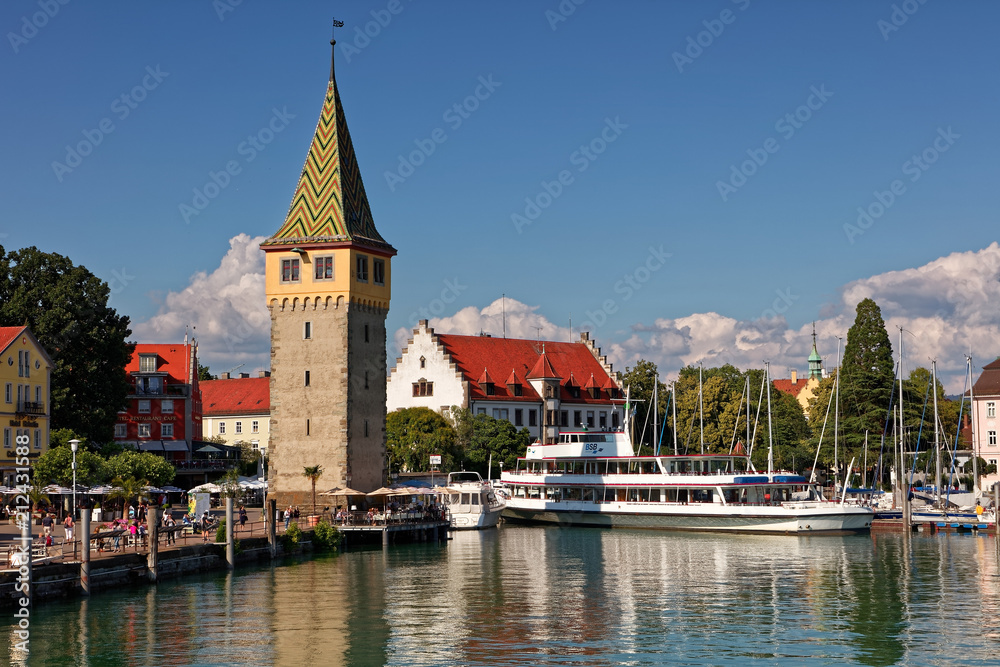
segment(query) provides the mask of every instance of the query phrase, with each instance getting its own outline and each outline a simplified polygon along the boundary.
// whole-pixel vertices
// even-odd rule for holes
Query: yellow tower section
[[[385,321],[391,296],[391,258],[397,253],[376,230],[343,111],[332,65],[323,108],[286,218],[280,229],[260,247],[265,251],[266,297],[271,316],[271,378],[270,495],[280,507],[295,505],[310,509],[312,482],[303,474],[306,467],[319,466],[324,470],[316,489],[322,490],[341,485],[371,492],[385,481],[386,339]]]

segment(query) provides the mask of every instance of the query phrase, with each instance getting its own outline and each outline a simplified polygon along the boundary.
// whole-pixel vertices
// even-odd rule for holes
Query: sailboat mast
[[[905,428],[903,405],[903,328],[899,326],[899,408],[900,474],[902,494],[903,516],[904,526],[908,527],[911,525],[910,518],[909,483],[909,478],[905,470],[906,465],[904,432]]]
[[[767,386],[768,421],[768,436],[769,440],[768,455],[768,475],[771,475],[773,471],[773,437],[771,411],[771,386],[769,375],[769,362],[765,362],[765,379]]]
[[[660,454],[660,446],[658,426],[658,374],[654,372],[654,382],[652,402],[653,414],[653,426],[654,450],[657,456]]]
[[[702,376],[702,372],[703,368],[701,364],[699,366],[699,408],[700,430],[700,454],[704,454],[704,432],[703,409],[703,399]]]
[[[938,417],[938,403],[936,373],[936,360],[932,360],[932,388],[934,395],[933,405],[934,411],[934,438],[935,460],[935,506],[940,508],[941,502],[940,490],[941,482],[941,464]]]
[[[675,456],[678,455],[677,430],[676,403],[677,403],[676,390],[676,379],[672,384],[672,400],[671,402],[672,406],[673,424],[673,451]]]
[[[841,349],[842,337],[838,337],[837,368],[837,376],[835,380],[835,413],[834,436],[834,456],[835,480],[839,478],[839,464],[838,459],[839,449],[838,444],[839,410],[839,396],[840,384],[839,380],[841,372]]]
[[[972,357],[967,355],[968,378],[970,402],[970,424],[972,439],[973,482],[973,495],[978,502],[979,491],[978,468],[978,446],[976,424],[976,413],[974,401],[974,391],[972,373]]]

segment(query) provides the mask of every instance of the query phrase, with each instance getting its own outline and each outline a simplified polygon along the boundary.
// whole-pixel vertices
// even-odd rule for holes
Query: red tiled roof
[[[470,398],[475,400],[485,398],[485,393],[478,380],[485,374],[491,377],[518,377],[560,379],[564,377],[555,369],[563,369],[567,377],[593,375],[596,382],[605,387],[618,388],[586,344],[475,336],[436,334],[437,339],[469,384]],[[507,386],[512,382],[493,386],[495,394],[489,398],[497,400],[536,401],[542,400],[529,382],[524,384],[522,396],[514,396]],[[578,403],[609,403],[606,393],[596,399],[582,391],[579,398],[573,398],[562,380],[560,390],[562,400]]]
[[[176,383],[187,383],[190,370],[189,349],[191,345],[181,344],[144,344],[140,343],[135,345],[135,350],[132,357],[125,368],[126,374],[138,373],[140,369],[140,355],[157,354],[156,372],[165,373]],[[192,384],[197,384],[197,378]]]
[[[584,386],[585,389],[591,389],[600,388],[596,381],[593,372],[588,381]]]
[[[517,375],[516,370],[512,369],[511,373],[507,380],[506,380],[505,384],[508,385],[524,384]]]
[[[808,380],[800,377],[794,385],[791,379],[778,379],[772,381],[774,388],[782,392],[797,398],[798,395],[807,385]]]
[[[538,358],[531,370],[526,377],[529,379],[533,379],[556,378],[560,377],[554,369],[545,352],[543,344],[542,354]]]
[[[479,377],[477,381],[480,385],[488,383],[496,384],[490,375],[487,369],[485,367],[482,373]]]
[[[975,396],[995,396],[1000,395],[1000,358],[983,367],[983,371],[973,386],[973,392]]]
[[[239,378],[204,381],[200,382],[204,417],[250,414],[270,414],[270,377],[263,378]]]
[[[26,328],[26,326],[15,326],[11,327],[0,327],[0,351],[6,349]]]

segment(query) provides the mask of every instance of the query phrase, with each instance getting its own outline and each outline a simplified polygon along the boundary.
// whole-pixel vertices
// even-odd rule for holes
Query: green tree
[[[316,465],[304,467],[303,475],[309,479],[311,483],[313,514],[316,512],[316,486],[318,479],[322,476],[323,472],[322,466]]]
[[[55,447],[44,453],[32,466],[33,479],[43,486],[53,483],[65,486],[71,486],[73,481],[73,474],[72,465],[73,455],[70,447]],[[107,463],[100,455],[81,448],[76,454],[77,466],[77,483],[86,486],[91,486],[103,483],[109,478],[109,473]]]
[[[722,367],[701,369],[701,394],[699,398],[699,367],[687,366],[681,369],[675,387],[676,391],[677,435],[679,453],[696,453],[701,451],[702,441],[702,423],[704,426],[705,453],[728,452],[733,443],[734,434],[741,441],[746,440],[737,432],[738,422],[745,427],[746,397],[741,409],[741,397],[745,383],[745,375],[733,366],[728,364]],[[762,381],[762,374],[756,380],[758,387]],[[667,422],[673,428],[671,413]]]
[[[110,458],[107,463],[109,476],[124,479],[132,478],[143,480],[154,486],[161,486],[169,483],[174,479],[176,472],[175,467],[161,457],[151,453],[126,450]]]
[[[53,429],[72,428],[90,442],[111,440],[118,411],[125,408],[129,385],[125,369],[135,346],[126,341],[130,334],[129,319],[108,306],[110,287],[84,267],[74,265],[69,258],[53,253],[44,253],[33,247],[7,252],[0,246],[0,323],[11,325],[27,324],[56,364],[51,375],[51,425]]]
[[[145,489],[150,483],[144,479],[137,479],[131,476],[125,477],[114,477],[111,483],[112,489],[107,495],[108,500],[113,501],[120,500],[124,518],[124,511],[125,505],[135,499],[138,501],[148,498]]]
[[[665,411],[668,392],[665,384],[656,380],[658,372],[657,366],[653,362],[645,360],[640,360],[632,367],[626,369],[622,376],[621,384],[623,392],[628,390],[630,401],[630,408],[635,407],[635,413],[632,418],[632,436],[634,448],[640,453],[643,445],[651,446],[655,439],[652,432],[653,422],[651,415],[654,382],[658,382],[658,403],[659,415],[663,415]]]
[[[453,470],[460,459],[456,454],[456,430],[443,415],[424,407],[417,407],[397,410],[388,414],[386,421],[386,439],[390,471],[401,472],[429,471],[429,456],[434,455],[442,455],[441,470],[447,472]]]
[[[843,463],[849,462],[850,458],[861,454],[864,444],[866,431],[880,439],[887,415],[894,381],[894,365],[891,345],[879,307],[872,299],[866,298],[858,304],[854,323],[848,332],[841,369],[840,405],[841,411],[842,441],[845,447],[844,455],[838,459]]]
[[[463,451],[463,469],[476,471],[485,477],[489,474],[490,460],[495,468],[514,469],[518,457],[523,457],[532,439],[529,431],[525,428],[520,431],[510,422],[504,419],[497,419],[484,414],[479,414],[471,417],[466,410],[462,417],[467,420],[469,431],[469,441]]]
[[[217,378],[212,375],[208,366],[198,363],[198,377],[199,381],[204,381],[213,380]]]

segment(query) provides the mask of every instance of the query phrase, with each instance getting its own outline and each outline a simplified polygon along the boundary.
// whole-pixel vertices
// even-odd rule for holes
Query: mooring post
[[[82,553],[80,567],[80,582],[82,594],[86,596],[90,594],[90,551],[91,545],[90,522],[90,511],[87,507],[80,508],[79,530],[82,531],[77,539],[82,540]]]
[[[270,555],[273,560],[276,556],[276,526],[277,520],[276,499],[271,499],[266,502],[265,518],[268,544],[270,549]]]
[[[156,582],[158,575],[158,547],[159,525],[159,508],[155,506],[150,506],[147,513],[147,538],[149,541],[149,551],[147,557],[147,562],[148,578],[150,582]]]
[[[226,559],[228,569],[232,570],[235,566],[235,552],[233,522],[233,506],[234,504],[232,496],[228,496],[225,503],[226,511],[225,523],[226,537]]]

